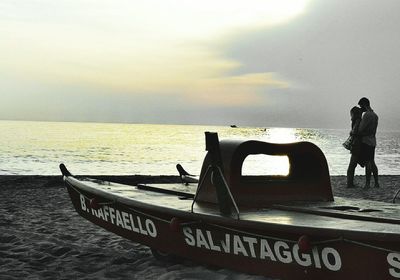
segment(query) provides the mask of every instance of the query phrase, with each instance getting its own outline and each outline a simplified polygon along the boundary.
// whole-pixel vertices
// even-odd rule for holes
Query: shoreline
[[[330,176],[333,195],[347,197],[363,199],[368,199],[387,202],[391,202],[391,200],[395,194],[400,188],[400,175],[379,175],[380,188],[373,188],[374,180],[372,176],[371,180],[371,186],[368,190],[362,188],[365,182],[365,175],[356,175],[354,178],[354,183],[359,187],[350,189],[346,188],[346,175],[335,175]],[[46,188],[63,187],[62,175],[0,175],[0,191],[7,189],[32,188]],[[179,176],[169,175],[76,175],[77,178],[87,177],[124,184],[149,183],[169,183],[174,182],[179,183],[180,181]]]
[[[185,260],[179,263],[167,263],[156,260],[147,247],[127,240],[103,229],[80,217],[74,210],[68,194],[63,185],[62,176],[0,175],[0,196],[3,200],[0,204],[0,275],[5,279],[121,279],[234,279],[238,280],[251,279],[267,279],[260,276],[249,275],[225,269],[208,267]],[[380,175],[380,188],[365,189],[357,188],[346,189],[346,176],[331,176],[331,183],[334,196],[338,196],[387,202],[391,202],[393,197],[400,187],[400,175]],[[150,176],[134,175],[132,176],[84,176],[123,183],[170,182],[179,182],[179,176]],[[355,184],[362,185],[364,181],[364,176],[355,176]]]

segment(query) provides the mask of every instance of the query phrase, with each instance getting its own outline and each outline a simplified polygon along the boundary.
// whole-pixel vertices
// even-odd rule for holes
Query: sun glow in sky
[[[3,12],[1,28],[2,38],[0,45],[2,69],[10,75],[39,80],[45,83],[81,84],[96,88],[108,88],[120,90],[133,94],[144,94],[148,92],[169,93],[173,92],[203,102],[227,102],[237,105],[245,99],[249,102],[256,101],[254,94],[260,87],[286,87],[287,83],[276,78],[273,73],[260,73],[236,76],[230,76],[229,72],[240,66],[239,62],[223,57],[212,45],[239,30],[283,24],[299,15],[304,11],[307,1],[293,0],[199,1],[191,0],[147,1],[73,1],[8,1],[1,3]],[[235,87],[233,97],[227,99],[225,92],[231,92]],[[247,98],[243,97],[247,94],[251,95]]]
[[[369,97],[373,106],[388,126],[397,127],[400,117],[397,113],[400,64],[400,37],[398,32],[400,1],[396,0],[220,0],[216,1],[178,0],[1,0],[0,5],[0,119],[153,123],[231,124],[258,126],[313,127],[349,127],[348,111],[363,96]]]

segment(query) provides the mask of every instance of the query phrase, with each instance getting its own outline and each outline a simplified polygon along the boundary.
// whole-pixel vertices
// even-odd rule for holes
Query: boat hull
[[[131,198],[127,204],[113,199],[98,192],[91,192],[89,188],[82,188],[82,184],[75,179],[71,180],[67,176],[65,179],[68,192],[77,213],[93,223],[111,232],[159,251],[189,259],[205,264],[228,268],[239,271],[281,279],[400,279],[400,243],[394,237],[387,241],[349,240],[333,233],[327,235],[315,231],[299,230],[295,227],[272,224],[258,228],[252,223],[229,218],[210,216],[177,209],[167,209],[157,205],[150,205]]]

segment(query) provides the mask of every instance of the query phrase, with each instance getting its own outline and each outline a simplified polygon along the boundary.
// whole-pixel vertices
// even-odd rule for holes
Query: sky
[[[400,0],[220,0],[216,1],[180,0],[1,0],[0,5],[0,119],[14,120],[70,121],[93,122],[228,125],[270,127],[350,128],[349,111],[363,95],[370,99],[372,108],[379,114],[381,129],[398,129],[400,121],[398,109],[400,102],[400,19]]]

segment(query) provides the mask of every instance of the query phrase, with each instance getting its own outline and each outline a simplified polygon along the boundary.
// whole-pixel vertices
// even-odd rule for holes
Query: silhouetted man
[[[365,162],[366,173],[366,180],[364,188],[370,188],[371,171],[374,177],[375,187],[379,187],[378,176],[378,169],[375,163],[375,160],[376,134],[378,123],[378,115],[374,112],[370,106],[370,102],[365,96],[359,100],[358,104],[365,113],[363,115],[359,127],[357,134],[361,137],[361,150],[360,154],[361,160]]]

